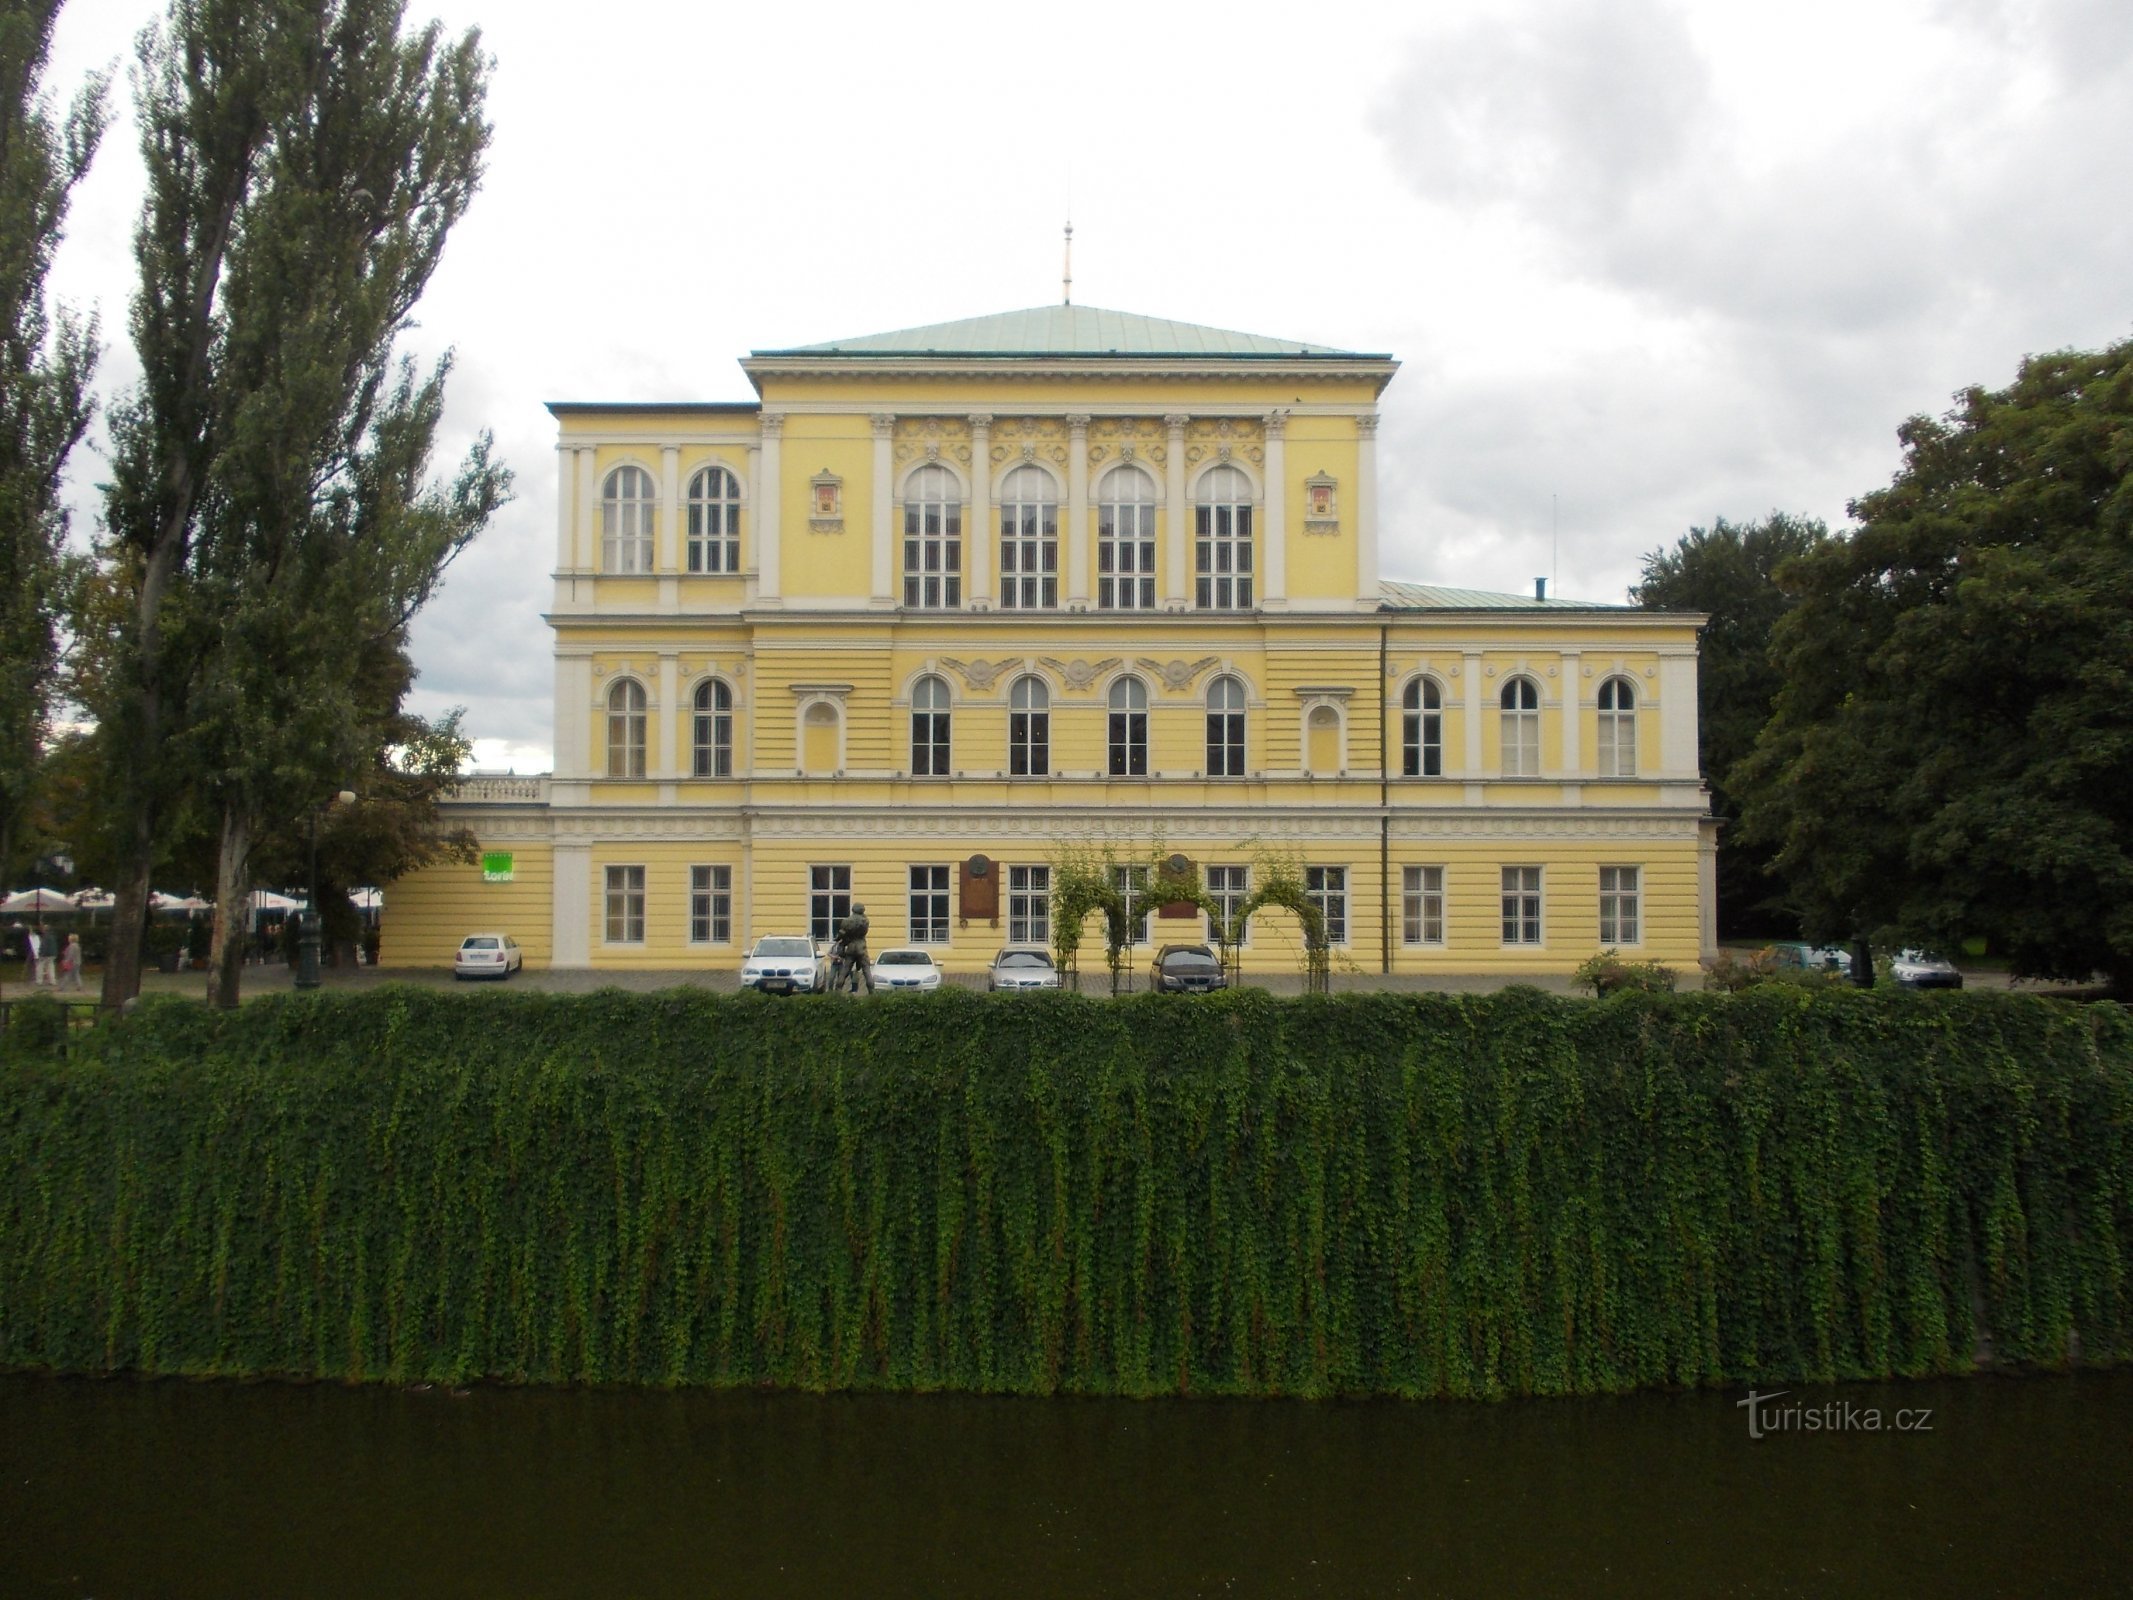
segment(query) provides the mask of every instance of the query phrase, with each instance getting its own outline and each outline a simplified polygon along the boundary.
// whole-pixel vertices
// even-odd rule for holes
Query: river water
[[[0,1596],[1231,1595],[1926,1595],[2093,1596],[2133,1593],[2133,1373],[1802,1389],[1755,1406],[1756,1440],[1740,1391],[1495,1404],[1029,1400],[968,1397],[489,1389],[460,1392],[298,1385],[0,1378]]]

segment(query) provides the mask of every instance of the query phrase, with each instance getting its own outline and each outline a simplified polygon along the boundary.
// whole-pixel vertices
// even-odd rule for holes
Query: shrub
[[[1677,974],[1672,969],[1654,961],[1624,961],[1617,950],[1607,949],[1589,958],[1574,971],[1572,983],[1601,997],[1620,992],[1632,992],[1649,994],[1672,993],[1677,985]]]

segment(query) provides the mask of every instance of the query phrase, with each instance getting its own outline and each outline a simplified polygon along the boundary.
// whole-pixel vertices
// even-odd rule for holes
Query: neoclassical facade
[[[1335,935],[1335,971],[1564,973],[1603,947],[1688,966],[1713,947],[1715,835],[1697,762],[1696,617],[1383,580],[1378,566],[1377,407],[1395,360],[1083,307],[1062,305],[750,356],[750,404],[557,403],[559,500],[554,600],[555,772],[546,778],[472,778],[450,808],[482,840],[483,863],[412,874],[389,892],[384,961],[442,965],[466,931],[510,931],[536,966],[660,969],[733,966],[755,936],[826,931],[854,899],[867,903],[877,945],[922,943],[951,970],[977,971],[1004,945],[1047,941],[1051,874],[1066,852],[1184,855],[1219,900],[1241,899],[1274,862],[1297,870]],[[1301,939],[1287,912],[1257,919],[1242,958],[1247,970],[1295,971]],[[1150,945],[1201,937],[1200,914],[1174,906],[1136,927]],[[1095,918],[1084,959],[1101,958]]]

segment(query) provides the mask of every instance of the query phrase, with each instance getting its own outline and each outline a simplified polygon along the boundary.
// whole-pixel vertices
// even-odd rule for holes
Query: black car
[[[1186,993],[1203,993],[1227,988],[1227,980],[1216,954],[1205,944],[1189,945],[1165,945],[1156,955],[1151,971],[1152,988],[1157,992]]]

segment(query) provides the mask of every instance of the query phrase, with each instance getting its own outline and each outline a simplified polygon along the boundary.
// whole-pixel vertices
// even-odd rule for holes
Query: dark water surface
[[[1117,1401],[478,1389],[468,1394],[311,1386],[0,1378],[0,1596],[1215,1595],[2104,1595],[2133,1593],[2133,1373],[1809,1389],[1783,1401],[1880,1409],[1883,1432],[1786,1432],[1751,1441],[1738,1392],[1482,1404]],[[1893,1432],[1897,1409],[1931,1411],[1930,1431]]]

